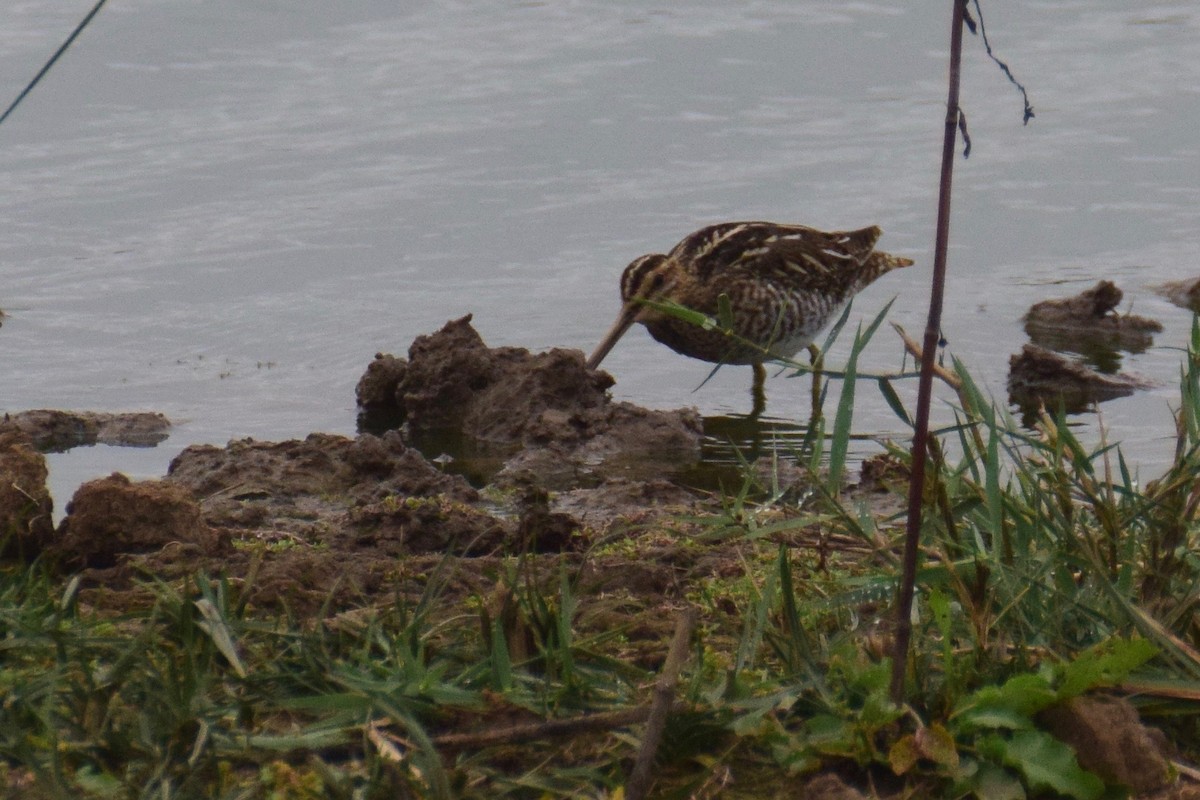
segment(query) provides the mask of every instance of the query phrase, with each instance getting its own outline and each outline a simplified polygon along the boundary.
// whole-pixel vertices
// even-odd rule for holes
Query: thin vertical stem
[[[953,165],[960,114],[959,103],[960,69],[965,0],[953,0],[948,94],[941,168],[933,275],[927,324],[924,335],[912,453],[903,571],[897,598],[896,635],[890,689],[891,700],[898,705],[904,702],[908,654],[912,631],[911,616],[920,543],[921,514],[928,446],[930,405],[935,361],[940,334],[948,245]]]

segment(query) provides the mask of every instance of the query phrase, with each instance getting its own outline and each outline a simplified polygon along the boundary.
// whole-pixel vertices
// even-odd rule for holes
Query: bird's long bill
[[[628,302],[623,307],[612,327],[608,331],[587,360],[587,369],[595,369],[607,355],[618,341],[636,320],[640,307],[637,302]]]

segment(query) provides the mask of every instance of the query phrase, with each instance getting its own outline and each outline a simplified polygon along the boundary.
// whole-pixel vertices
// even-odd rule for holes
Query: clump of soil
[[[1129,395],[1154,385],[1143,379],[1126,374],[1104,375],[1078,362],[1036,345],[1026,344],[1020,353],[1010,357],[1008,383],[1009,398],[1011,403],[1026,409],[1060,403],[1069,414],[1083,411],[1093,403]]]
[[[122,557],[132,554],[154,553],[169,547],[177,559],[185,561],[191,556],[211,557],[222,549],[224,542],[203,518],[200,507],[191,494],[179,487],[163,481],[133,482],[123,474],[115,473],[108,477],[87,482],[78,489],[66,509],[67,513],[53,539],[46,543],[46,550],[69,568],[114,566]]]
[[[415,440],[438,438],[469,442],[474,449],[510,455],[501,472],[508,483],[524,473],[535,472],[544,485],[565,488],[584,479],[626,474],[637,464],[647,475],[680,468],[699,459],[703,423],[695,410],[657,411],[612,401],[607,392],[614,382],[608,373],[587,369],[581,351],[557,349],[535,354],[521,347],[488,348],[470,323],[471,315],[449,322],[435,334],[418,337],[410,347],[408,361],[378,354],[358,384],[358,396],[363,409],[377,414],[389,411],[405,422],[405,432]],[[389,396],[396,400],[393,408],[386,403]]]
[[[377,353],[358,382],[355,392],[359,413],[358,424],[359,430],[379,432],[398,427],[404,423],[403,397],[398,391],[407,371],[407,360],[389,354]]]
[[[1131,314],[1119,314],[1116,309],[1123,299],[1123,292],[1111,281],[1101,280],[1092,288],[1072,297],[1046,300],[1033,305],[1024,318],[1026,331],[1034,342],[1045,347],[1082,352],[1100,345],[1131,352],[1142,352],[1153,343],[1153,334],[1163,331],[1161,323],[1148,318]]]
[[[280,442],[234,441],[224,448],[197,446],[187,448],[170,464],[167,480],[199,497],[206,519],[242,539],[268,543],[316,546],[344,545],[353,551],[378,550],[381,557],[432,551],[477,552],[498,547],[506,536],[507,525],[473,508],[480,495],[460,477],[444,473],[405,443],[397,431],[380,437],[364,433],[356,438],[314,433],[305,439]]]
[[[1080,766],[1104,779],[1106,783],[1123,785],[1139,795],[1162,790],[1173,783],[1173,769],[1167,756],[1168,744],[1161,731],[1143,726],[1133,705],[1122,697],[1080,696],[1042,712],[1038,720],[1052,734],[1075,750]]]
[[[473,439],[499,445],[522,444],[538,435],[536,431],[541,417],[550,410],[578,415],[607,404],[606,390],[614,383],[608,374],[586,370],[581,352],[557,349],[535,355],[521,347],[488,348],[470,324],[471,315],[450,322],[434,335],[417,337],[410,348],[407,373],[399,388],[409,429],[419,432],[452,428]]]
[[[368,410],[399,408],[402,402],[402,396],[398,394],[398,390],[405,377],[407,370],[407,361],[389,354],[377,353],[358,382],[355,392],[358,406],[363,409]]]

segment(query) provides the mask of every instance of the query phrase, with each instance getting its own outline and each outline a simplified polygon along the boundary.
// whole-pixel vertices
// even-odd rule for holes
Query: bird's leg
[[[756,418],[762,414],[765,409],[765,390],[764,386],[766,377],[766,369],[762,362],[753,362],[753,381],[752,390],[753,408],[751,414],[751,418]]]
[[[811,420],[815,421],[820,418],[822,414],[821,393],[821,376],[823,368],[823,353],[816,345],[810,343],[807,348],[810,356],[810,364],[812,368],[812,413]]]

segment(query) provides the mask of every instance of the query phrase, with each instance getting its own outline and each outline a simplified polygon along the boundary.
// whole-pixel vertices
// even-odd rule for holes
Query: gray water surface
[[[0,132],[0,305],[9,315],[0,331],[0,412],[39,407],[162,411],[178,423],[170,440],[151,451],[92,447],[52,458],[59,508],[79,481],[120,468],[137,477],[162,475],[170,458],[189,443],[355,431],[354,383],[376,351],[403,353],[413,338],[468,312],[489,345],[591,348],[617,312],[617,276],[634,256],[668,248],[696,227],[719,220],[762,218],[833,228],[880,224],[884,249],[916,259],[918,266],[887,276],[858,298],[852,326],[897,298],[890,317],[919,336],[926,312],[945,93],[950,3],[870,2],[503,3],[126,0],[110,3]],[[1019,319],[1031,303],[1112,279],[1126,291],[1126,306],[1166,324],[1153,348],[1120,364],[1163,385],[1079,418],[1081,437],[1096,443],[1101,423],[1148,478],[1171,457],[1171,402],[1191,318],[1146,287],[1200,274],[1200,11],[1188,1],[1140,4],[1101,1],[984,3],[990,42],[1028,88],[1037,118],[1022,127],[1020,98],[972,36],[966,43],[962,100],[974,146],[970,159],[957,161],[945,336],[979,381],[1002,400],[1008,359],[1026,340]],[[656,407],[695,405],[710,416],[747,412],[749,370],[726,367],[696,392],[710,366],[675,355],[638,330],[625,337],[605,362],[619,398]],[[93,3],[25,0],[0,6],[0,96],[14,96]],[[808,381],[777,378],[767,383],[771,415],[801,421],[808,417]],[[903,436],[903,426],[866,383],[856,404],[856,432]],[[898,341],[886,326],[864,356],[863,369],[895,370],[902,362]],[[897,387],[910,403],[915,384]],[[952,417],[939,403],[935,423]]]

